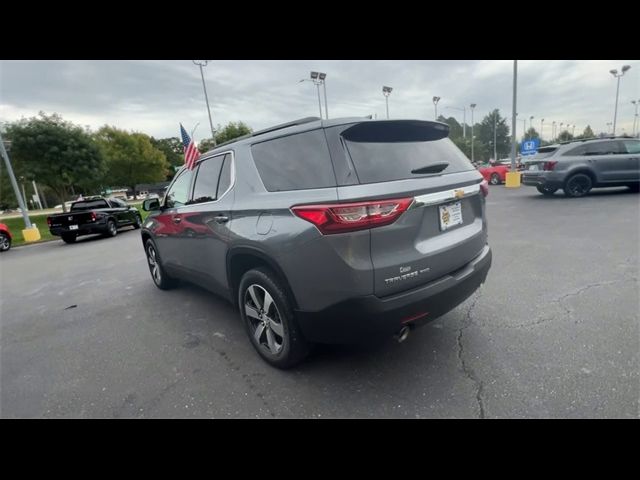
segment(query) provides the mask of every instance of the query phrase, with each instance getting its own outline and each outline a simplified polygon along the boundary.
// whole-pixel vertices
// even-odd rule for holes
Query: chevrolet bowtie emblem
[[[454,193],[455,197],[459,199],[463,197],[464,195],[464,191],[462,190],[455,190]]]

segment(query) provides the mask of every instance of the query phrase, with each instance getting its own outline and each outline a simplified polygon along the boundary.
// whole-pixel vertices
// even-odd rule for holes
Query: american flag
[[[196,162],[200,155],[195,143],[189,136],[182,125],[180,123],[181,134],[183,143],[185,158],[185,164],[188,169],[192,170],[195,166]]]

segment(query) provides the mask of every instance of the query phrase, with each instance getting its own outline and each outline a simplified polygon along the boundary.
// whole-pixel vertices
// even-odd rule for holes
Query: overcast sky
[[[495,107],[511,119],[513,61],[447,60],[408,61],[404,60],[358,61],[339,60],[213,61],[205,68],[205,78],[214,126],[232,121],[243,121],[256,130],[302,117],[318,115],[317,88],[310,82],[298,82],[313,70],[325,72],[329,114],[330,118],[376,114],[378,118],[385,118],[385,101],[381,91],[383,84],[394,88],[389,100],[390,118],[434,119],[433,96],[441,96],[438,113],[462,119],[462,112],[448,108],[477,104],[474,118],[476,122]],[[146,133],[159,138],[179,135],[179,121],[190,131],[199,122],[195,134],[196,140],[210,136],[207,114],[199,69],[190,60],[168,61],[4,61],[0,62],[0,122],[36,115],[40,111],[59,113],[66,119],[95,129],[105,124]],[[634,110],[631,100],[640,100],[640,60],[561,61],[560,60],[518,62],[518,118],[534,116],[534,127],[539,131],[541,118],[545,119],[544,137],[550,136],[552,120],[576,126],[576,135],[589,123],[595,132],[605,131],[613,120],[616,89],[616,81],[608,71],[628,63],[632,67],[621,80],[617,133],[632,133]],[[522,122],[518,122],[518,132],[522,132]],[[467,124],[472,121],[467,109]]]

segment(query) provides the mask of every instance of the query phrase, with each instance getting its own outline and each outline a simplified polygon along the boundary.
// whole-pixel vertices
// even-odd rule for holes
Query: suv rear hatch
[[[556,146],[548,146],[539,148],[536,154],[524,160],[524,170],[526,173],[543,171],[546,170],[552,170],[556,162],[553,159],[560,147]]]
[[[356,177],[351,185],[338,186],[337,191],[340,203],[373,201],[375,208],[385,209],[374,204],[385,200],[398,200],[399,208],[407,208],[392,224],[370,228],[371,257],[374,268],[374,294],[383,297],[411,289],[437,279],[462,267],[480,253],[486,244],[486,227],[484,221],[484,198],[481,187],[482,177],[463,153],[448,138],[448,126],[439,122],[399,120],[357,123],[335,132],[327,131],[328,141],[332,144],[332,135],[339,135],[345,154],[345,158]]]

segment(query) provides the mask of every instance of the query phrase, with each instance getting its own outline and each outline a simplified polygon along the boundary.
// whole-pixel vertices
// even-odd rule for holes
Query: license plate
[[[452,204],[444,205],[439,206],[440,229],[443,231],[462,223],[462,218],[461,203],[457,202]]]
[[[70,225],[69,228],[71,230],[76,230],[78,229],[78,225]]]

